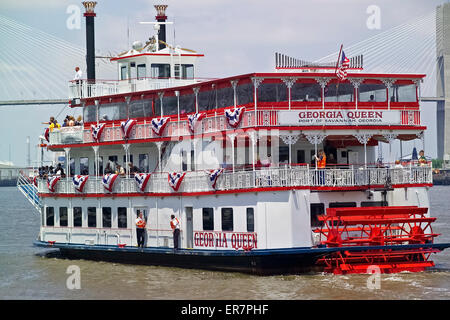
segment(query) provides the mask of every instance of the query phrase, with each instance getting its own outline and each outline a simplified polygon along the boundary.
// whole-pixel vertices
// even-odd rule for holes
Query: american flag
[[[348,69],[350,65],[350,61],[346,56],[343,50],[342,53],[341,63],[340,67],[337,69],[336,73],[337,77],[341,80],[339,81],[344,81],[347,77],[347,69]]]

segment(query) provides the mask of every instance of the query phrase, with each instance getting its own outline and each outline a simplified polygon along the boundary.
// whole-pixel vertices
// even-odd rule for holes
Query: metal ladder
[[[34,184],[31,178],[27,177],[23,173],[19,173],[19,174],[17,182],[17,187],[19,190],[28,200],[35,208],[40,214],[42,206],[38,193],[38,189]]]

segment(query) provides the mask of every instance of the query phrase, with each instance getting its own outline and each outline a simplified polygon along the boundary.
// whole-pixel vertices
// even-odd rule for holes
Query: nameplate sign
[[[279,111],[278,116],[279,125],[311,126],[326,125],[341,125],[345,126],[352,125],[397,125],[401,124],[401,111],[361,110],[305,110],[295,111],[291,110],[289,111]]]

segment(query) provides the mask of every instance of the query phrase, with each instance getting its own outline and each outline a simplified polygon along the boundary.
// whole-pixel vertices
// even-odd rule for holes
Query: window
[[[217,90],[217,107],[220,108],[234,106],[234,91],[232,87],[228,87],[222,88]]]
[[[182,64],[182,78],[185,79],[193,79],[194,77],[194,68],[193,64]]]
[[[96,227],[96,215],[97,217],[96,210],[97,212],[96,207],[88,207],[88,227]]]
[[[310,215],[311,227],[317,227],[321,226],[321,222],[318,220],[318,216],[321,215],[323,215],[325,212],[325,207],[323,203],[311,203],[310,206]]]
[[[382,83],[363,83],[359,86],[358,91],[358,101],[363,102],[386,102],[386,88],[384,84]]]
[[[247,208],[246,212],[247,224],[247,232],[254,232],[254,208]]]
[[[329,208],[333,208],[350,207],[356,207],[356,202],[332,202],[334,203],[329,203]]]
[[[180,114],[185,114],[195,112],[195,94],[193,93],[183,94],[183,93],[179,95],[180,107]]]
[[[321,86],[316,82],[314,83],[296,83],[292,86],[291,91],[291,101],[321,101]]]
[[[190,152],[191,160],[191,169],[189,170],[194,171],[195,171],[195,154],[193,148]]]
[[[283,83],[271,83],[266,81],[261,83],[257,90],[258,102],[279,102],[288,101],[288,94],[287,96],[288,91],[286,85]]]
[[[239,105],[247,104],[249,103],[253,103],[254,97],[254,89],[253,85],[250,81],[249,83],[239,84],[238,85],[236,89],[237,103]]]
[[[140,171],[141,172],[149,172],[149,159],[148,154],[139,154],[139,160],[138,167]]]
[[[233,209],[231,208],[222,208],[222,230],[225,231],[233,231]]]
[[[285,163],[283,164],[289,163],[289,147],[287,146],[279,146],[279,163],[281,164]]]
[[[352,84],[348,83],[331,83],[326,86],[324,90],[325,100],[327,102],[347,102],[354,101],[353,96],[354,98],[354,87]]]
[[[214,212],[213,208],[203,208],[203,214],[202,212],[203,222],[203,230],[214,230]]]
[[[74,224],[73,222],[74,227],[82,227],[82,208],[80,207],[74,207],[73,210],[73,216]]]
[[[88,175],[89,173],[89,158],[80,158],[80,174],[83,175]]]
[[[383,201],[364,201],[362,202],[361,203],[361,207],[383,207],[388,205],[388,203]]]
[[[297,150],[297,163],[305,163],[306,161],[305,154],[305,150]]]
[[[198,94],[198,105],[199,111],[203,111],[210,110],[214,109],[216,105],[216,95],[215,90],[209,90],[207,91],[200,91]]]
[[[54,226],[54,207],[46,207],[46,226]]]
[[[156,78],[170,78],[170,64],[151,64],[151,77]]]
[[[105,228],[111,228],[111,222],[112,218],[111,216],[112,210],[111,212],[111,207],[103,207],[102,210],[102,227]]]
[[[99,161],[99,174],[102,175],[103,173],[103,156],[100,156],[98,157]]]
[[[393,102],[415,102],[417,101],[416,92],[416,87],[414,84],[404,85],[399,85],[395,84],[389,89],[389,93],[390,101]]]
[[[146,77],[146,65],[144,64],[140,64],[138,65],[137,66],[137,79],[141,79]]]
[[[71,158],[73,159],[70,159],[70,174],[71,176],[75,175],[75,159]]]
[[[61,207],[59,208],[59,212],[60,226],[63,227],[67,227],[68,225],[68,212],[67,207]]]
[[[123,119],[127,118],[127,108],[125,103],[110,103],[108,104],[101,104],[99,107],[99,120],[103,121],[110,120],[116,120]]]
[[[121,78],[119,79],[124,80],[128,78],[127,67],[128,66],[121,66],[120,71],[120,76]]]
[[[123,155],[123,159],[124,169],[125,171],[127,167],[128,167],[126,159],[126,155]],[[133,154],[129,154],[129,157],[128,162],[134,163],[133,162]]]
[[[118,228],[127,228],[127,208],[123,207],[119,207],[118,210]]]
[[[162,98],[163,110],[163,114],[166,115],[173,115],[178,114],[178,96],[177,98],[174,94],[173,96],[163,96]],[[181,108],[181,103],[180,106]]]

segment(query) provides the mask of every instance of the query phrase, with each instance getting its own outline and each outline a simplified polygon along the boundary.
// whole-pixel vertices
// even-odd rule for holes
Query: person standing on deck
[[[136,219],[136,227],[137,239],[138,247],[144,248],[144,237],[146,224],[143,218],[143,215],[141,211],[138,211],[138,216]]]
[[[171,215],[171,218],[170,225],[173,231],[173,237],[174,249],[178,249],[179,242],[180,228],[180,223],[178,219],[178,218],[175,217],[175,215]]]

